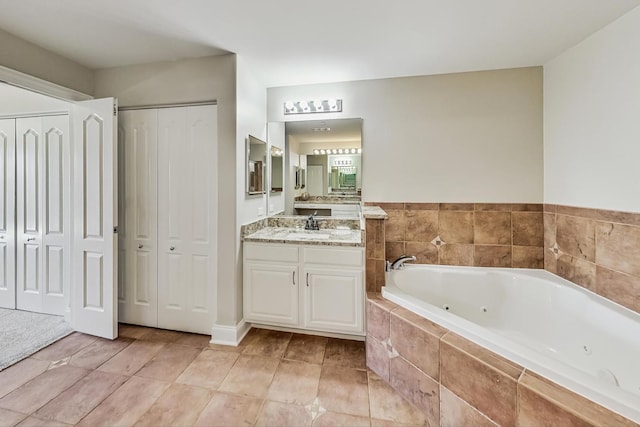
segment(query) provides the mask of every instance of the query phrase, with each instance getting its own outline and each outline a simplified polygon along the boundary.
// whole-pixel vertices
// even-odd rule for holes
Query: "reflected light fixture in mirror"
[[[337,154],[362,154],[362,149],[360,148],[340,148],[336,149],[335,148],[331,149],[314,149],[313,152],[314,155]]]
[[[326,100],[314,99],[316,100],[288,101],[284,103],[284,115],[299,114],[341,112],[342,110],[342,99],[330,99]]]

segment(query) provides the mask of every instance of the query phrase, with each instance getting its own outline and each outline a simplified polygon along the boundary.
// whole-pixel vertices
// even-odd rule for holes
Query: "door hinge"
[[[117,116],[117,106],[114,102],[113,107],[113,113],[114,117]]]

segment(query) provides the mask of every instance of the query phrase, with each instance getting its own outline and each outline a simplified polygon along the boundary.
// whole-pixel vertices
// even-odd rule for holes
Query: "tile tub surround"
[[[640,313],[640,213],[634,213],[544,204],[544,265],[545,269],[573,282],[634,311]]]
[[[369,293],[367,301],[367,329],[366,352],[367,367],[392,386],[399,393],[423,411],[431,425],[450,426],[536,426],[541,425],[600,426],[604,425],[633,426],[637,424],[594,403],[460,336],[385,299],[379,293]]]
[[[469,266],[528,268],[544,268],[543,204],[455,203],[379,203],[367,202],[365,206],[378,206],[384,210],[388,216],[384,223],[384,259],[393,260],[404,254],[415,255],[418,263]],[[367,278],[367,290],[379,292],[381,284],[379,279],[378,266],[366,266],[370,274]],[[367,257],[367,261],[379,259]]]

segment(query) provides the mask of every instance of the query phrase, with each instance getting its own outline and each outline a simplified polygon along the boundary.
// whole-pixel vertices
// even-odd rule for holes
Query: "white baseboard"
[[[238,345],[249,331],[251,329],[251,325],[243,320],[241,320],[238,324],[234,326],[214,324],[212,331],[212,338],[211,343],[216,344],[234,346],[238,346]]]

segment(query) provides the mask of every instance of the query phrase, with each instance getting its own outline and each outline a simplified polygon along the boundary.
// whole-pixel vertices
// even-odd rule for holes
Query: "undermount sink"
[[[329,239],[331,235],[326,233],[317,233],[306,231],[296,231],[294,232],[290,232],[287,237],[295,239],[314,240],[325,240]]]

